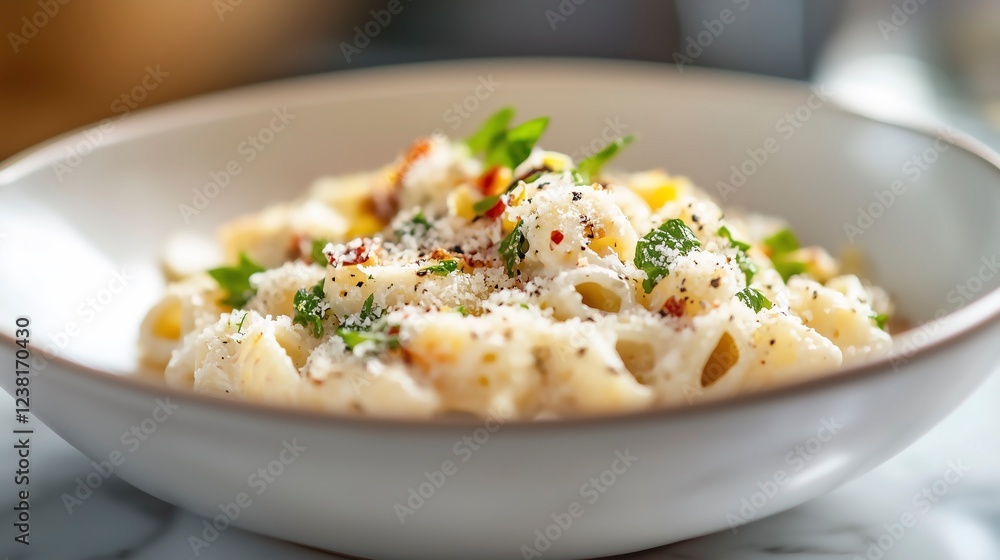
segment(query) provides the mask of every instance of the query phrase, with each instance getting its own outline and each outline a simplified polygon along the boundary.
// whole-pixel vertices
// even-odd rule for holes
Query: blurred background
[[[58,133],[180,98],[251,83],[308,74],[390,64],[469,57],[540,56],[598,57],[658,61],[680,73],[698,65],[825,83],[868,109],[904,119],[944,118],[984,137],[993,134],[990,122],[1000,122],[1000,3],[968,0],[512,0],[340,0],[3,0],[0,4],[0,28],[5,40],[0,50],[0,160]]]

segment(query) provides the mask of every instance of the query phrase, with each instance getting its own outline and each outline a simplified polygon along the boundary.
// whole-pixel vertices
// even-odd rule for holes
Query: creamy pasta
[[[223,225],[219,237],[228,265],[175,280],[141,326],[143,360],[164,370],[168,384],[233,398],[316,410],[412,418],[457,413],[536,419],[625,412],[716,399],[832,372],[840,367],[887,354],[892,342],[884,327],[892,305],[884,291],[840,271],[838,262],[819,247],[802,247],[780,220],[724,209],[686,179],[658,169],[633,173],[605,173],[602,165],[631,140],[622,138],[583,162],[535,146],[548,120],[537,119],[511,127],[512,110],[506,109],[491,117],[477,134],[463,143],[436,136],[419,140],[395,162],[374,172],[318,180],[305,196]]]

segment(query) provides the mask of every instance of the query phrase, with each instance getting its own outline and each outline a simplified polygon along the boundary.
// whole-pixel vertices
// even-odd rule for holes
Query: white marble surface
[[[916,444],[877,469],[830,494],[791,511],[740,528],[735,534],[729,531],[625,557],[634,560],[761,560],[779,558],[790,560],[877,558],[888,560],[1000,560],[1000,406],[1000,375],[995,375],[957,411]],[[59,496],[75,489],[75,478],[91,472],[90,461],[34,419],[35,435],[32,454],[32,526],[29,547],[14,542],[13,511],[15,488],[12,477],[5,474],[1,481],[0,557],[15,559],[59,560],[128,558],[135,560],[175,560],[195,557],[186,537],[200,530],[201,519],[151,497],[114,478],[108,480],[79,508],[69,515]],[[275,558],[300,560],[340,558],[329,554],[235,530],[229,530],[196,557],[209,560]],[[940,499],[934,495],[935,483],[945,475],[950,463],[968,467],[970,471],[951,483],[937,482]],[[6,436],[12,441],[0,455],[1,473],[14,472],[13,435]],[[13,402],[3,393],[1,417],[9,435],[13,424]],[[898,524],[905,513],[911,513],[916,524],[908,530],[899,525],[894,538],[885,524]],[[936,501],[916,497],[926,488]],[[880,538],[886,552],[871,547]]]

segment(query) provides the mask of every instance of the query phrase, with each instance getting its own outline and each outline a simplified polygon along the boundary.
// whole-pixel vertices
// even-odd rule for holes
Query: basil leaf
[[[547,127],[549,121],[548,117],[540,117],[521,124],[505,132],[502,137],[498,138],[487,151],[485,165],[489,167],[500,165],[514,169],[529,156],[533,148]]]
[[[805,273],[807,269],[806,263],[789,258],[789,254],[799,249],[799,243],[793,232],[789,228],[784,228],[764,240],[764,245],[771,249],[771,259],[776,270],[782,277],[786,283],[794,275]]]
[[[601,150],[580,162],[576,167],[577,178],[583,183],[589,183],[596,179],[602,167],[611,159],[617,155],[620,150],[634,141],[634,136],[629,136],[617,138]]]
[[[501,242],[499,248],[499,252],[504,262],[506,271],[509,277],[514,277],[516,274],[516,266],[526,255],[529,247],[527,240],[522,230],[523,222],[519,220],[512,231]]]
[[[312,241],[311,252],[311,256],[313,263],[324,267],[328,264],[328,260],[323,252],[324,249],[329,242],[325,240],[316,239]]]
[[[458,270],[458,260],[450,259],[439,262],[440,263],[422,268],[418,271],[418,275],[433,274],[441,276],[446,276],[449,274]]]
[[[719,235],[727,239],[733,247],[737,248],[736,261],[741,271],[744,273],[746,284],[749,285],[753,277],[759,270],[756,264],[745,252],[750,249],[750,245],[746,243],[734,240],[730,232],[726,226],[722,226],[718,231]]]
[[[753,288],[748,287],[736,294],[738,299],[756,312],[760,312],[763,308],[771,308],[773,304],[769,299],[764,296],[761,292]]]
[[[324,279],[310,289],[299,289],[294,296],[295,315],[293,319],[293,324],[299,324],[307,328],[311,328],[313,336],[318,338],[322,336],[324,331],[323,322],[329,311],[329,305],[325,302]]]
[[[266,269],[251,260],[244,251],[239,254],[239,261],[236,266],[220,267],[209,270],[208,274],[226,291],[226,295],[221,299],[221,303],[237,309],[244,307],[249,300],[255,295],[256,291],[251,285],[249,279],[252,274],[265,271]]]
[[[473,154],[489,151],[502,136],[505,132],[509,123],[514,115],[514,109],[511,107],[504,107],[489,117],[475,134],[468,138],[465,142]]]
[[[679,219],[670,219],[658,228],[651,231],[638,241],[634,262],[639,269],[646,273],[647,278],[643,282],[643,287],[646,293],[650,293],[658,282],[668,275],[671,258],[667,253],[667,249],[685,255],[692,250],[701,246],[700,242],[684,222]]]

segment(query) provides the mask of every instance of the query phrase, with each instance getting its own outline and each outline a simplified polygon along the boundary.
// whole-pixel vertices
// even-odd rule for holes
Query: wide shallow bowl
[[[229,524],[329,550],[372,558],[594,557],[648,548],[758,520],[821,495],[881,463],[914,441],[964,399],[990,371],[1000,355],[1000,278],[997,261],[1000,244],[1000,173],[995,155],[951,131],[920,132],[870,120],[841,109],[822,91],[787,82],[634,63],[518,60],[461,62],[360,71],[249,88],[143,112],[53,141],[12,159],[0,171],[0,335],[4,368],[15,362],[18,323],[29,324],[30,411],[96,462],[83,484],[97,486],[110,471],[152,495],[213,519],[189,539],[193,554],[223,538]],[[412,139],[435,129],[465,135],[494,109],[510,103],[526,116],[551,115],[553,124],[544,145],[581,154],[624,132],[641,137],[615,164],[623,168],[663,167],[686,174],[730,203],[785,217],[806,242],[864,251],[872,277],[896,297],[900,312],[921,325],[898,337],[896,356],[828,377],[733,400],[608,418],[533,423],[457,421],[386,421],[274,409],[170,390],[134,375],[138,322],[164,286],[156,266],[160,243],[174,230],[209,232],[223,220],[300,193],[315,176],[371,168],[393,158]],[[66,506],[86,511],[87,488],[78,488]],[[18,375],[3,374],[0,384],[13,395]]]

